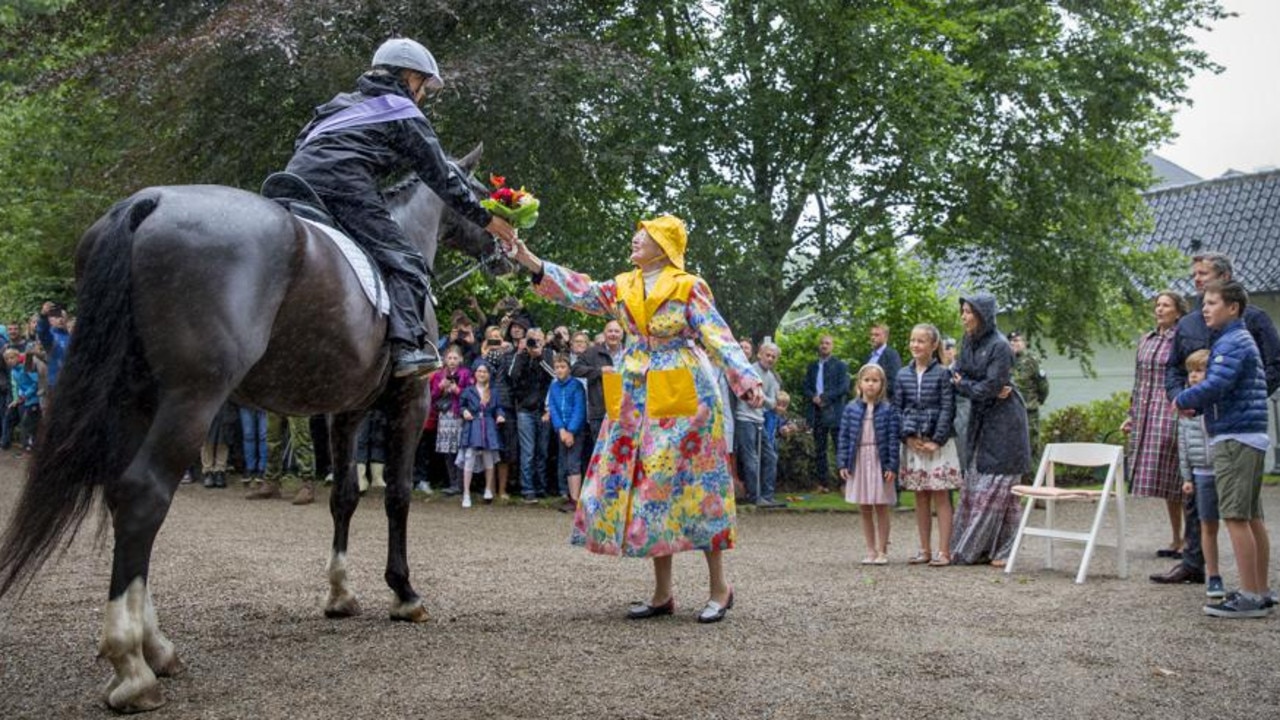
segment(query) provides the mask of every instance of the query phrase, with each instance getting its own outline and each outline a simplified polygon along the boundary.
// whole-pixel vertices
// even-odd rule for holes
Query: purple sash
[[[306,145],[321,134],[363,125],[413,118],[425,118],[422,112],[412,100],[398,95],[389,94],[372,98],[345,109],[317,124],[303,141],[302,145]]]

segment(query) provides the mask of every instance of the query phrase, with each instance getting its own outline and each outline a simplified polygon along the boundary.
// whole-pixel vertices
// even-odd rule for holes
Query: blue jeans
[[[265,472],[267,461],[267,412],[260,410],[255,410],[248,408],[238,408],[243,440],[243,450],[245,466],[244,471],[248,474],[261,474]]]
[[[764,493],[761,460],[763,453],[763,424],[744,420],[735,420],[735,456],[738,466],[738,475],[745,488],[745,496],[742,502],[754,504],[765,497]]]
[[[778,459],[776,429],[774,432],[765,432],[762,445],[761,470],[761,499],[767,502],[774,502],[776,485]]]
[[[522,495],[528,499],[547,494],[546,477],[546,454],[550,438],[550,423],[542,421],[542,413],[520,411],[517,415],[520,455],[521,485]]]

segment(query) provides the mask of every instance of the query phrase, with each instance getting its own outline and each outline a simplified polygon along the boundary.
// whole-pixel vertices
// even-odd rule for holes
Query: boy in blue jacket
[[[1254,618],[1267,616],[1275,604],[1275,596],[1267,591],[1267,567],[1269,560],[1269,544],[1260,501],[1264,456],[1270,442],[1267,433],[1266,381],[1259,350],[1241,318],[1248,303],[1247,291],[1236,281],[1213,282],[1205,287],[1202,310],[1207,326],[1218,335],[1211,348],[1205,381],[1180,392],[1174,402],[1184,417],[1202,413],[1213,450],[1219,515],[1227,529],[1237,562],[1240,590],[1219,603],[1206,605],[1203,612],[1214,617]]]
[[[563,492],[567,485],[569,499],[561,509],[566,512],[575,510],[580,495],[584,440],[583,432],[586,422],[586,393],[582,383],[571,375],[571,365],[568,355],[561,354],[554,357],[553,368],[556,379],[551,383],[548,394],[547,403],[552,429],[556,433],[558,441],[558,456],[557,471],[559,484]]]

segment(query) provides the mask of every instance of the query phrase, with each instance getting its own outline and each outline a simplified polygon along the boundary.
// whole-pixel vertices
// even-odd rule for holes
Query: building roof
[[[1143,195],[1153,216],[1154,230],[1138,243],[1145,250],[1163,246],[1175,249],[1189,256],[1206,250],[1227,254],[1233,261],[1234,275],[1251,293],[1280,293],[1280,169],[1246,174],[1235,173],[1218,178],[1177,185],[1158,185]],[[939,268],[941,290],[951,292],[982,283],[981,262],[952,260]],[[1193,289],[1188,273],[1181,273],[1181,277],[1174,285],[1174,289],[1190,294]]]
[[[1160,246],[1177,249],[1189,256],[1205,251],[1222,252],[1232,259],[1235,278],[1252,292],[1280,292],[1280,169],[1267,172],[1236,174],[1192,184],[1151,191],[1143,195],[1153,215],[1154,231],[1140,242],[1144,250]],[[1175,283],[1175,289],[1191,293],[1192,287],[1189,277]]]
[[[1149,153],[1144,158],[1156,179],[1150,190],[1157,190],[1201,181],[1203,178],[1160,156]]]

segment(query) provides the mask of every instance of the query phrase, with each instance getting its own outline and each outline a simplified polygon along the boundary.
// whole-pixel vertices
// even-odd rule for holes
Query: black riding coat
[[[297,137],[295,153],[286,170],[304,178],[325,199],[335,196],[376,195],[381,188],[412,171],[451,207],[469,220],[484,228],[492,217],[471,194],[462,178],[452,172],[435,132],[424,117],[369,124],[321,134],[304,146],[304,140],[316,124],[354,105],[374,97],[392,94],[412,99],[408,86],[393,75],[366,74],[357,79],[357,92],[339,94],[327,103],[316,108],[314,117]]]

